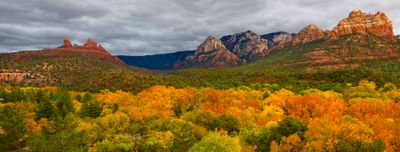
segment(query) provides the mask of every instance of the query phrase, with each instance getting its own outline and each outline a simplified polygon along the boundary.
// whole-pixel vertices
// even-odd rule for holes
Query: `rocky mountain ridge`
[[[253,32],[248,31],[222,37],[221,40],[229,53],[225,55],[220,55],[220,61],[224,57],[230,57],[232,60],[232,53],[244,63],[248,63],[260,58],[268,56],[271,52],[278,51],[287,46],[296,46],[320,40],[326,40],[330,41],[338,39],[340,37],[356,33],[356,34],[360,34],[365,36],[370,34],[392,43],[395,39],[393,31],[392,23],[385,13],[381,12],[377,12],[376,14],[368,14],[358,10],[356,10],[351,12],[347,18],[341,20],[338,25],[331,30],[322,30],[317,25],[311,24],[307,26],[294,35],[284,32],[277,32],[259,36]],[[203,60],[196,61],[195,59],[200,57],[189,56],[187,59],[191,61],[186,63],[192,63],[193,65],[187,65],[184,67],[200,66],[215,66],[209,63],[205,65]],[[238,61],[234,60],[234,63],[229,63],[229,61],[225,60],[227,63],[224,65],[237,65]],[[210,42],[210,44],[203,42],[203,45],[221,45],[223,44]],[[205,51],[203,50],[197,50],[194,56],[201,54]],[[201,58],[210,58],[212,56],[204,57],[204,53]],[[175,67],[180,68],[178,63]],[[216,67],[220,67],[217,64]]]
[[[174,69],[177,69],[189,67],[219,67],[217,68],[225,67],[241,65],[244,62],[234,54],[228,50],[220,39],[215,38],[211,36],[210,36],[205,39],[205,40],[196,50],[194,55],[191,55],[187,57],[184,61],[178,61],[178,62],[174,64]]]
[[[261,57],[263,57],[269,54],[269,48],[272,44],[267,40],[264,39],[260,36],[250,30],[242,33],[237,33],[235,34],[222,37],[221,40],[227,49],[229,50],[241,59],[245,61],[251,61]]]

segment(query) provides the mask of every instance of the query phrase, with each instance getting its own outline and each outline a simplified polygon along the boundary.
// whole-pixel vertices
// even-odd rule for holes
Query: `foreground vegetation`
[[[277,85],[258,85],[258,87],[240,87],[221,90],[210,88],[179,88],[160,86],[154,86],[135,94],[118,90],[113,92],[106,90],[95,93],[68,91],[61,88],[49,87],[35,88],[27,87],[21,88],[6,86],[0,87],[0,149],[6,151],[163,151],[314,151],[400,151],[400,89],[393,84],[387,83],[381,87],[377,87],[376,83],[363,80],[356,85],[347,84],[343,93],[313,89],[302,90],[297,93],[281,88]]]

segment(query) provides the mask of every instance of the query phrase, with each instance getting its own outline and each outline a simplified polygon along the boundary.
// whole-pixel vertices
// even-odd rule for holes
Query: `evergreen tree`
[[[38,104],[38,109],[36,113],[36,120],[39,120],[41,118],[50,118],[54,112],[54,108],[50,101],[49,97],[41,91],[39,91],[36,96],[36,101]]]
[[[81,117],[89,117],[94,118],[99,117],[102,111],[102,107],[98,102],[98,101],[93,99],[90,94],[86,93],[83,98],[83,100],[82,98],[83,104],[81,108],[81,112],[80,113]]]
[[[82,96],[79,94],[78,93],[75,97],[75,101],[76,100],[80,102],[82,102]]]
[[[23,137],[25,134],[27,130],[25,123],[25,118],[18,114],[16,109],[14,107],[6,106],[0,109],[0,151],[13,151],[24,146],[24,142]]]
[[[68,91],[63,89],[58,89],[55,95],[56,103],[57,103],[56,105],[61,116],[62,117],[64,118],[68,112],[74,112],[74,109],[71,98]]]

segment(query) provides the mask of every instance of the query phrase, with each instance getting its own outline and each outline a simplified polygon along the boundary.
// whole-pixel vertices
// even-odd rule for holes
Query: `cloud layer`
[[[352,10],[357,9],[372,13],[383,10],[392,19],[396,34],[400,32],[400,1],[396,0],[340,0],[336,1],[328,0],[287,0],[283,1],[273,0],[111,0],[3,0],[0,4],[0,39],[0,52],[37,49],[55,47],[61,44],[63,36],[68,36],[76,43],[83,43],[85,39],[90,37],[102,44],[114,54],[135,55],[162,53],[193,49],[209,35],[220,37],[224,35],[251,30],[260,34],[278,31],[296,32],[305,26],[312,23],[317,25],[324,29],[331,29]]]

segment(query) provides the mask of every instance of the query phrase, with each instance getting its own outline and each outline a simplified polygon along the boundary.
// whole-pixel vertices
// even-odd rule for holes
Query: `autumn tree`
[[[276,141],[280,142],[280,141],[282,137],[286,136],[286,137],[293,134],[297,134],[301,139],[304,139],[304,134],[306,130],[307,132],[307,125],[303,122],[299,120],[295,117],[291,116],[286,116],[284,119],[278,122],[278,126],[273,128],[272,131],[272,136]]]
[[[7,106],[3,106],[5,107],[0,107],[0,149],[3,151],[14,151],[18,149],[23,147],[25,141],[24,137],[27,130],[25,123],[25,118],[20,115],[15,107]]]
[[[375,141],[371,143],[368,143],[358,140],[345,141],[341,140],[338,144],[336,150],[339,152],[384,152],[385,150],[385,144],[381,141]]]
[[[216,117],[212,120],[211,124],[211,128],[209,129],[223,129],[229,133],[230,134],[235,133],[239,133],[240,127],[240,123],[235,117],[228,115],[222,115],[217,117]]]
[[[223,134],[213,133],[214,132],[210,133],[206,136],[198,143],[193,146],[189,149],[189,152],[229,152],[240,152],[241,150],[239,139],[236,137],[230,137],[226,135]]]

